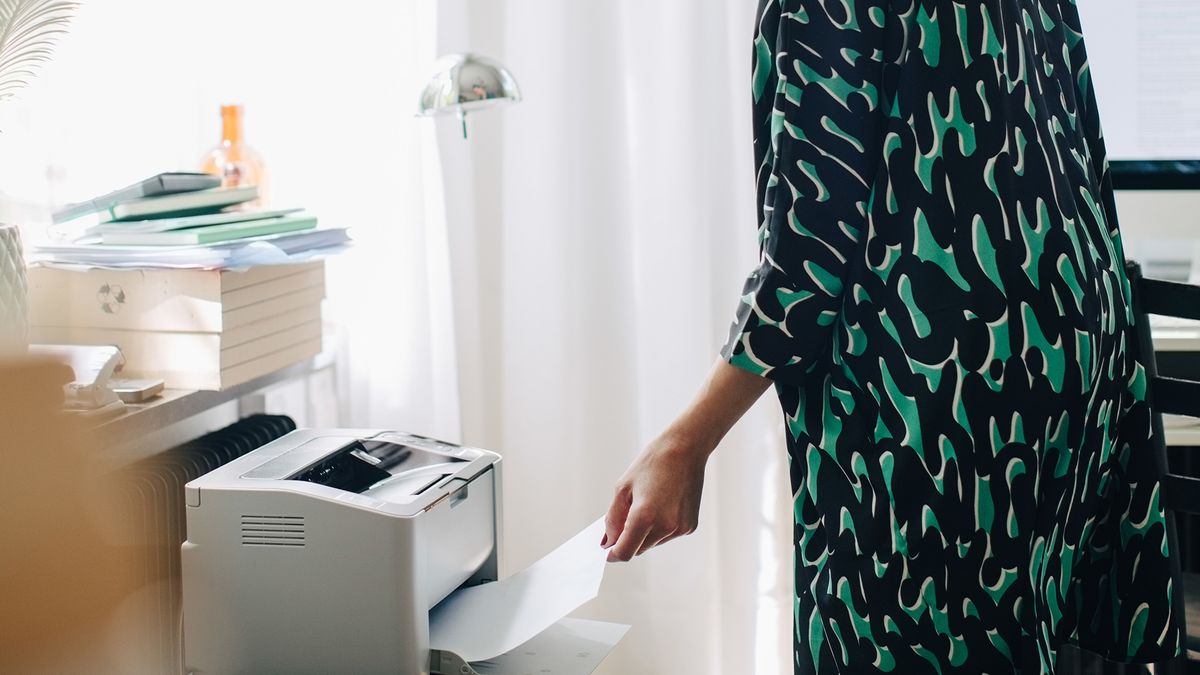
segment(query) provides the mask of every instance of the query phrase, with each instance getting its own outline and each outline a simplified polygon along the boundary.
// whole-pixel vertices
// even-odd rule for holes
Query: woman
[[[753,91],[762,262],[749,278],[729,341],[692,406],[641,454],[618,485],[604,542],[611,560],[624,560],[696,528],[705,459],[731,426],[772,383],[786,414],[795,520],[795,673],[1051,673],[1057,648],[1068,641],[1124,662],[1159,660],[1177,654],[1181,635],[1172,609],[1163,518],[1151,451],[1143,372],[1132,351],[1131,310],[1104,147],[1074,0],[762,0],[754,42]]]

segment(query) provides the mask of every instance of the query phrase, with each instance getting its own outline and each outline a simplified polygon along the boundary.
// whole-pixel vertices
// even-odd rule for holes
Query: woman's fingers
[[[654,536],[648,536],[636,555],[640,555],[654,548],[669,542],[677,538],[691,534],[696,530],[696,524],[694,520],[689,520],[686,515],[680,514],[671,524],[662,526],[654,530]]]
[[[618,488],[611,505],[606,515],[605,526],[605,534],[600,546],[606,549],[614,546],[624,530],[626,521],[632,502],[632,493],[628,487],[623,486]]]
[[[650,537],[653,521],[642,513],[634,510],[630,514],[619,537],[609,552],[608,562],[625,562],[630,560],[641,548],[646,539]]]
[[[654,537],[647,537],[644,541],[642,546],[635,555],[640,555],[677,537],[681,533],[677,530],[672,530],[660,534]]]
[[[632,514],[625,525],[623,533],[610,552],[609,561],[627,561],[671,540],[695,531],[694,525],[688,525],[679,520],[675,525],[670,518],[665,520],[657,517],[647,509],[640,509],[635,504]]]

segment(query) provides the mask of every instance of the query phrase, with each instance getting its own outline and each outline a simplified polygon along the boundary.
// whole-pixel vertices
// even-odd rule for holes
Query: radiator
[[[135,643],[129,646],[135,657],[125,672],[157,675],[183,672],[180,549],[186,538],[185,504],[183,490],[186,483],[294,430],[296,426],[289,416],[255,415],[123,469],[119,477],[122,490],[122,519],[131,526],[136,555],[136,575],[141,589],[121,608],[120,619],[125,637]]]

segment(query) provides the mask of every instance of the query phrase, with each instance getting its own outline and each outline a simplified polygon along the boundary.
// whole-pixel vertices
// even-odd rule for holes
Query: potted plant
[[[0,0],[0,105],[29,83],[39,66],[50,59],[54,42],[65,32],[68,23],[77,7],[77,3],[58,0]],[[0,222],[0,354],[25,351],[28,343],[28,299],[25,269],[20,234],[16,225]]]

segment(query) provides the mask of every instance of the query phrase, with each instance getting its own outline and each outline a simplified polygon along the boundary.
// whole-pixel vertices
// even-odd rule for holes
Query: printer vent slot
[[[303,516],[257,515],[241,515],[241,543],[245,546],[303,547],[305,543],[305,521]]]

